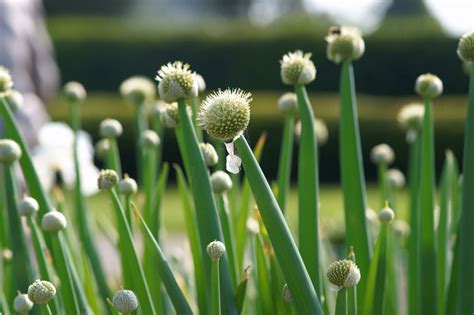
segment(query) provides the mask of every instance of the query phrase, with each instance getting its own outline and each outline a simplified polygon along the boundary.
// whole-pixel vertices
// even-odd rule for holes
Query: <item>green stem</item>
[[[437,314],[437,303],[435,303],[437,296],[436,260],[434,230],[434,194],[435,190],[434,173],[434,136],[433,125],[432,104],[431,99],[425,98],[424,103],[424,114],[421,153],[421,175],[420,190],[419,194],[420,198],[420,213],[421,217],[420,232],[420,266],[424,266],[420,270],[419,278],[421,294],[420,295],[420,306],[422,314]]]
[[[115,170],[120,178],[122,177],[122,170],[121,166],[119,150],[117,140],[115,137],[111,137],[107,139],[109,143],[110,148],[107,151],[107,166],[111,169]]]
[[[293,154],[294,134],[294,124],[295,120],[294,113],[288,113],[285,117],[284,124],[279,161],[278,176],[278,187],[277,200],[280,207],[284,214],[286,214],[286,208],[290,185],[291,175],[292,158]]]
[[[419,295],[420,291],[419,282],[420,267],[419,254],[420,246],[419,239],[420,237],[419,232],[420,222],[419,199],[420,170],[421,138],[420,133],[417,133],[414,141],[409,146],[409,193],[410,197],[409,212],[409,217],[410,233],[408,243],[408,294],[409,314],[417,314],[420,312],[419,303],[420,300]]]
[[[135,142],[136,156],[137,176],[138,182],[142,185],[144,178],[144,159],[143,152],[141,144],[141,136],[144,131],[148,129],[147,126],[147,121],[145,113],[145,105],[143,104],[138,105],[134,104],[135,114]]]
[[[320,241],[319,237],[320,233],[319,222],[319,186],[318,163],[318,151],[317,142],[314,130],[314,115],[305,87],[301,85],[296,85],[295,90],[297,97],[301,123],[301,131],[298,161],[298,198],[299,202],[298,206],[299,212],[298,224],[299,246],[300,252],[315,289],[317,293],[320,293],[322,284],[320,265]]]
[[[81,168],[78,156],[78,133],[80,129],[81,122],[80,105],[79,103],[70,103],[70,125],[74,133],[73,150],[73,154],[75,174],[75,180],[74,195],[76,214],[76,221],[78,224],[80,238],[84,246],[84,248],[90,260],[91,264],[100,293],[101,296],[105,301],[110,295],[109,289],[107,284],[106,277],[98,252],[94,239],[90,223],[90,216],[87,212],[86,202],[81,190],[82,185],[81,180]],[[111,148],[112,150],[112,142],[110,142]]]
[[[4,164],[4,176],[6,192],[6,200],[5,204],[8,214],[10,247],[13,253],[13,258],[12,263],[16,290],[19,290],[25,293],[28,287],[34,280],[34,276],[26,239],[20,216],[19,215],[17,205],[17,186],[13,172],[13,166],[10,164]]]
[[[47,302],[45,305],[44,303],[41,307],[42,312],[43,312],[48,315],[53,315],[53,313],[51,310]],[[55,314],[60,314],[58,313],[54,313]]]
[[[203,134],[201,129],[199,126],[197,118],[200,104],[199,96],[194,96],[196,97],[191,98],[192,119],[198,141],[201,142],[203,141]]]
[[[223,236],[218,217],[217,208],[215,203],[209,178],[208,170],[204,162],[199,146],[195,131],[187,111],[185,100],[181,99],[178,102],[182,145],[185,149],[185,153],[189,155],[188,160],[192,167],[187,167],[186,170],[190,179],[191,191],[193,193],[200,237],[202,253],[206,252],[206,248],[209,243],[215,240],[224,241]],[[237,313],[237,309],[232,284],[228,260],[225,256],[221,261],[222,265],[222,291],[223,313],[233,315]],[[210,264],[207,260],[203,260],[204,264],[206,278],[210,281]]]
[[[468,104],[464,144],[463,171],[462,203],[460,225],[460,246],[459,283],[458,289],[460,293],[458,303],[458,314],[472,314],[474,311],[474,300],[469,293],[474,291],[474,252],[471,247],[474,243],[474,195],[471,190],[474,186],[474,91],[474,62],[471,62],[469,91]]]
[[[346,315],[348,314],[347,301],[347,289],[345,288],[343,288],[337,292],[336,305],[335,315]]]
[[[341,177],[344,200],[344,204],[346,235],[346,248],[353,246],[358,256],[358,265],[362,274],[368,274],[370,259],[373,250],[369,244],[369,237],[365,215],[366,207],[366,193],[365,180],[363,170],[363,163],[359,130],[356,100],[355,93],[355,83],[351,61],[346,61],[342,67],[340,89],[340,149]],[[365,292],[367,277],[362,277],[358,286],[360,292]],[[363,303],[364,295],[359,293],[358,298],[358,305],[360,309]]]
[[[235,140],[235,144],[242,159],[243,166],[264,223],[275,251],[276,256],[285,275],[290,291],[295,300],[296,307],[299,313],[304,314],[323,314],[319,300],[297,248],[285,219],[280,209],[268,183],[245,138],[241,136]]]
[[[387,175],[387,165],[384,163],[380,163],[377,165],[378,169],[378,183],[380,191],[381,200],[380,207],[384,207],[386,201],[387,202],[388,201],[390,207],[393,207],[392,200],[390,200],[389,185]]]
[[[212,265],[211,268],[212,272],[211,279],[211,310],[210,314],[213,315],[221,315],[221,308],[220,287],[220,283],[219,264],[219,260],[215,260],[217,261],[212,261]]]

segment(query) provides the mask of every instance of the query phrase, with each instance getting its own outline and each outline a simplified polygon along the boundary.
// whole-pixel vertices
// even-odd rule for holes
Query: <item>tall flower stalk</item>
[[[363,170],[363,161],[357,111],[355,84],[352,61],[360,58],[365,50],[365,45],[361,36],[356,30],[344,27],[332,27],[327,37],[327,58],[338,64],[342,64],[340,83],[340,134],[340,161],[342,188],[343,192],[346,234],[346,248],[353,246],[358,258],[358,265],[363,275],[368,274],[370,258],[372,253],[365,214],[367,206],[365,180]],[[366,288],[366,277],[362,277],[359,287],[359,292],[364,292]],[[358,304],[361,309],[363,302],[363,294],[358,294]]]
[[[285,55],[281,62],[281,75],[283,83],[294,86],[301,123],[301,132],[299,148],[298,163],[298,224],[299,246],[300,252],[317,293],[321,293],[320,247],[319,210],[319,187],[318,162],[318,152],[317,141],[314,130],[314,113],[306,91],[305,85],[311,83],[316,77],[316,69],[312,61],[310,60],[311,54],[304,54],[299,51]]]

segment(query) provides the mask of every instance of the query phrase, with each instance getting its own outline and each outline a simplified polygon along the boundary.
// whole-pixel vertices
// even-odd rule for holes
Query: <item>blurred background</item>
[[[336,1],[316,0],[86,0],[80,1],[44,0],[45,24],[50,36],[61,83],[73,80],[83,83],[89,92],[89,97],[83,108],[83,126],[97,140],[98,122],[107,117],[118,118],[124,125],[126,131],[120,142],[125,171],[134,174],[132,107],[119,98],[118,87],[124,79],[137,74],[153,78],[161,65],[169,61],[182,60],[191,64],[193,69],[205,77],[208,91],[219,88],[238,87],[251,91],[254,95],[249,138],[254,143],[262,131],[270,132],[261,163],[270,180],[276,176],[282,119],[276,107],[277,98],[290,88],[281,83],[279,72],[279,61],[284,53],[298,49],[311,52],[318,72],[316,81],[308,87],[317,116],[325,121],[329,129],[329,141],[321,150],[321,181],[339,182],[338,151],[338,95],[339,67],[326,60],[324,38],[330,25],[349,24],[359,27],[365,34],[366,54],[354,64],[358,96],[360,124],[367,176],[370,180],[375,178],[375,168],[368,159],[368,153],[375,144],[386,142],[393,146],[399,157],[395,164],[404,171],[406,154],[405,135],[396,124],[396,115],[401,106],[412,101],[421,101],[413,93],[414,81],[419,74],[429,72],[437,74],[444,82],[445,94],[435,101],[437,165],[441,166],[446,148],[451,148],[459,159],[462,148],[467,86],[468,78],[456,53],[457,40],[461,34],[474,29],[474,2],[470,0],[340,0]],[[61,97],[44,98],[50,116],[56,120],[67,120],[67,109]],[[163,160],[171,162],[180,161],[172,132],[166,132]],[[34,0],[0,0],[16,4]]]

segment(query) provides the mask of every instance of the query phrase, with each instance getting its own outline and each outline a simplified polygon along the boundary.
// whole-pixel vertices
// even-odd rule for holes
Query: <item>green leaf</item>
[[[458,314],[472,314],[474,311],[474,300],[469,293],[474,292],[474,252],[471,247],[474,243],[474,195],[472,192],[474,185],[474,95],[474,63],[471,62],[468,107],[466,123],[464,146],[463,169],[462,206],[461,213],[459,239],[460,238],[459,286],[458,289],[460,293],[458,303]]]
[[[293,153],[294,137],[294,132],[295,116],[292,112],[285,115],[282,139],[279,159],[278,174],[278,187],[277,200],[280,207],[284,214],[286,214],[286,209],[288,196],[289,192],[291,175],[291,170]]]
[[[358,258],[358,265],[362,275],[367,275],[369,270],[369,264],[372,250],[369,241],[369,237],[365,213],[367,207],[366,202],[366,193],[365,180],[363,170],[363,161],[361,147],[355,91],[355,83],[352,65],[349,60],[343,64],[342,68],[340,86],[340,159],[341,177],[344,200],[345,225],[346,229],[346,248],[348,249],[353,246]],[[358,286],[360,292],[365,292],[367,277],[362,277]],[[360,309],[363,303],[364,295],[359,293],[358,298],[358,305]]]
[[[265,252],[263,241],[261,236],[257,234],[255,237],[255,252],[254,254],[256,258],[256,269],[258,277],[257,282],[259,300],[258,301],[262,310],[263,314],[274,314],[275,312],[273,305],[270,279],[269,266]],[[266,246],[268,251],[270,249]]]
[[[236,294],[236,301],[239,315],[240,314],[241,314],[243,309],[246,295],[247,291],[247,287],[249,276],[249,272],[250,266],[244,270],[243,278],[237,287]]]
[[[317,315],[322,314],[322,309],[315,290],[313,286],[285,219],[280,209],[268,183],[245,138],[241,136],[235,140],[235,144],[241,157],[243,166],[261,215],[274,249],[276,256],[285,275],[290,291],[295,300],[295,304],[299,313],[304,314],[313,314]]]

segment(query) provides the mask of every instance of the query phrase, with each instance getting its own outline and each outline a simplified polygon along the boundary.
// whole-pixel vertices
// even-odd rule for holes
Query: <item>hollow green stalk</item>
[[[342,66],[340,84],[340,157],[341,177],[344,200],[345,223],[346,229],[346,248],[353,246],[358,255],[358,265],[362,275],[368,274],[370,259],[372,253],[372,249],[370,245],[365,212],[367,207],[366,202],[366,193],[365,180],[363,170],[363,162],[359,130],[357,110],[355,90],[355,83],[352,65],[350,61],[346,61]],[[358,285],[360,292],[365,292],[367,277],[362,277]],[[363,302],[363,294],[358,294],[358,305],[361,309]]]
[[[347,314],[350,315],[356,315],[358,314],[357,295],[357,286],[347,287]],[[348,258],[349,259],[356,263],[356,257],[354,252],[353,247],[350,247]]]
[[[11,110],[5,99],[0,96],[0,114],[3,118],[4,127],[6,132],[12,140],[14,140],[20,146],[22,153],[19,161],[21,166],[24,177],[30,193],[38,202],[40,207],[39,214],[40,217],[52,209],[49,199],[45,191],[44,191],[33,163],[29,149]]]
[[[199,126],[197,118],[197,113],[199,109],[200,103],[199,95],[191,98],[192,121],[196,134],[197,138],[201,143],[203,140],[203,135],[202,130]]]
[[[419,279],[420,269],[419,252],[420,248],[419,237],[420,218],[419,203],[420,164],[421,144],[421,134],[417,131],[415,140],[409,144],[408,179],[409,177],[409,218],[410,232],[408,244],[408,298],[409,314],[419,314],[419,292],[420,294]]]
[[[119,149],[117,141],[118,140],[114,137],[110,137],[106,139],[109,143],[110,148],[107,151],[107,167],[116,171],[120,178],[122,177],[122,171],[120,158]]]
[[[144,156],[141,145],[141,136],[144,131],[148,129],[148,124],[145,112],[145,104],[144,103],[140,104],[134,104],[134,108],[135,114],[134,118],[135,120],[135,142],[136,158],[137,174],[138,182],[142,185],[144,178]]]
[[[391,193],[387,176],[387,164],[383,163],[379,163],[377,166],[378,172],[378,183],[380,192],[381,200],[380,206],[383,207],[388,200],[389,205],[393,208],[393,197]]]
[[[297,96],[301,123],[301,131],[298,160],[298,216],[298,223],[299,247],[301,255],[317,293],[320,293],[322,284],[321,277],[320,263],[319,214],[319,187],[318,162],[318,153],[317,142],[314,130],[314,114],[304,85],[295,85],[295,92]]]
[[[471,188],[474,187],[474,95],[474,62],[471,62],[470,71],[470,76],[467,117],[466,121],[464,145],[463,168],[462,206],[461,210],[460,229],[459,235],[460,239],[460,249],[459,280],[458,289],[460,293],[458,303],[458,314],[470,314],[474,312],[474,299],[469,296],[468,292],[474,292],[474,269],[471,267],[474,266],[474,252],[471,247],[474,242],[474,210],[474,195]]]
[[[73,155],[75,174],[75,179],[74,196],[76,215],[76,221],[78,225],[79,235],[85,250],[90,260],[100,294],[103,300],[106,300],[110,295],[109,289],[107,284],[106,277],[93,236],[90,221],[90,216],[87,212],[86,202],[81,190],[82,185],[81,180],[81,168],[78,156],[78,131],[79,133],[81,123],[80,104],[74,102],[69,105],[70,113],[70,125],[74,133],[73,150]],[[119,154],[112,150],[112,141],[111,144],[111,149],[108,151],[114,154]]]
[[[19,214],[17,205],[18,203],[17,183],[16,182],[13,168],[13,164],[7,163],[9,164],[3,164],[6,196],[5,204],[8,216],[10,248],[13,253],[12,263],[14,275],[14,285],[16,289],[23,292],[27,291],[28,287],[34,280],[34,273],[32,267],[25,234]]]
[[[202,252],[206,251],[207,244],[215,240],[224,241],[222,231],[218,217],[217,208],[214,199],[212,191],[207,168],[204,162],[195,132],[190,118],[187,112],[185,99],[179,99],[178,105],[182,143],[188,156],[188,162],[192,163],[192,167],[187,168],[186,170],[190,179],[191,189],[194,199],[197,220]],[[236,314],[237,310],[232,285],[228,260],[224,257],[221,262],[222,290],[222,295],[223,313],[231,315]],[[210,264],[208,260],[203,260],[206,279],[210,280]]]
[[[241,136],[235,140],[235,144],[241,157],[244,169],[264,223],[281,267],[286,273],[286,278],[290,291],[295,300],[296,307],[299,313],[304,314],[322,314],[321,306],[317,295],[302,259],[299,253],[288,226],[268,183],[245,138]]]
[[[157,254],[158,259],[157,260],[157,268],[169,296],[177,313],[185,315],[189,314],[193,314],[192,310],[188,303],[175,278],[164,254],[161,248],[153,234],[142,217],[136,208],[134,212],[139,219],[143,226],[145,238],[148,243],[151,243]]]
[[[435,188],[434,159],[434,136],[433,125],[432,102],[430,98],[425,98],[424,103],[424,113],[421,152],[421,160],[420,173],[421,171],[419,198],[420,196],[420,213],[421,217],[420,228],[420,266],[424,266],[420,270],[419,278],[420,284],[424,284],[422,289],[420,285],[420,309],[422,314],[437,314],[437,303],[435,303],[437,296],[437,275],[435,244],[434,223],[434,210],[435,206],[434,199]]]
[[[255,237],[255,252],[256,268],[258,277],[257,278],[258,298],[259,304],[261,308],[262,314],[275,314],[275,311],[272,299],[270,272],[264,247],[265,247],[263,239],[258,233]]]
[[[164,135],[165,135],[163,126],[162,125],[159,117],[153,117],[152,124],[152,128],[156,133],[161,141],[160,142],[156,148],[156,152],[155,155],[156,159],[157,171],[160,175],[161,174],[160,170],[161,166],[163,149],[164,143]]]
[[[286,208],[290,185],[292,160],[294,139],[294,134],[295,114],[289,111],[285,116],[283,131],[279,161],[278,174],[278,187],[277,200],[280,207],[284,214],[286,214]]]
[[[347,315],[348,313],[348,295],[347,288],[343,288],[337,292],[336,304],[335,315]]]
[[[52,315],[53,315],[53,313],[48,303],[41,305],[41,310],[43,314]],[[55,312],[54,314],[56,314]]]
[[[128,263],[129,271],[133,278],[134,289],[140,302],[141,308],[145,314],[155,315],[155,311],[153,301],[150,294],[144,272],[139,260],[137,252],[133,242],[133,237],[125,216],[125,214],[119,198],[113,188],[108,191],[113,204],[118,226],[118,230],[121,240],[123,240],[121,252],[129,257]]]
[[[217,260],[213,260],[211,263],[211,310],[210,314],[213,315],[221,315],[221,308],[220,285],[220,276],[219,265],[220,261],[219,259]]]

